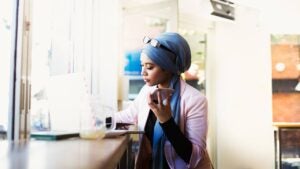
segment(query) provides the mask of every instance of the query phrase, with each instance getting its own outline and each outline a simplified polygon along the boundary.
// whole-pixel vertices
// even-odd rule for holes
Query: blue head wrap
[[[179,124],[180,118],[180,73],[187,71],[191,64],[191,55],[190,48],[186,40],[182,36],[177,33],[171,32],[161,34],[155,38],[159,43],[166,48],[160,47],[154,47],[150,44],[146,44],[142,51],[156,64],[165,70],[174,73],[170,83],[169,87],[174,89],[175,91],[172,96],[171,101],[171,105],[172,115],[176,123]],[[166,138],[160,125],[157,120],[154,128],[153,141],[152,152],[152,156],[153,161],[152,166],[153,168],[158,169],[163,168],[164,145]]]
[[[191,55],[190,48],[187,42],[182,36],[177,33],[173,32],[167,32],[161,34],[155,38],[159,43],[169,49],[170,51],[160,47],[154,47],[149,44],[148,44],[144,47],[142,52],[144,52],[151,60],[162,68],[166,70],[170,71],[175,74],[184,73],[182,72],[187,71],[191,64]]]

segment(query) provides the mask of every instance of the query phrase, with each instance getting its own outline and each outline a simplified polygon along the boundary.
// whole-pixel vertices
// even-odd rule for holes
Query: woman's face
[[[141,62],[142,70],[141,74],[145,83],[149,86],[159,85],[157,86],[159,87],[169,87],[169,84],[172,77],[172,74],[168,71],[162,69],[151,60],[145,53],[141,53]]]

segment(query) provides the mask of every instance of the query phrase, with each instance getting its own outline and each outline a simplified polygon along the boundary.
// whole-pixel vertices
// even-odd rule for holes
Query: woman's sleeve
[[[164,123],[160,123],[161,126],[165,134],[175,150],[178,155],[187,163],[189,163],[192,152],[192,144],[184,135],[180,130],[180,129],[176,123],[175,122],[173,117],[168,120],[168,121]]]
[[[138,110],[141,100],[145,98],[145,96],[143,96],[145,92],[145,85],[141,90],[138,95],[135,99],[135,100],[130,103],[128,107],[114,114],[114,118],[116,123],[132,123],[136,124],[137,122]]]
[[[192,95],[187,101],[186,99],[185,112],[186,123],[185,126],[185,133],[184,133],[188,140],[191,141],[192,145],[192,152],[190,160],[188,164],[188,168],[192,168],[196,167],[199,162],[205,158],[206,158],[207,153],[206,148],[206,143],[208,127],[207,110],[207,98],[202,95],[196,95],[193,97]]]
[[[196,167],[199,162],[206,154],[206,147],[207,125],[207,102],[206,98],[202,95],[197,95],[191,96],[183,102],[185,102],[183,110],[185,111],[183,119],[180,119],[185,121],[184,129],[184,133],[180,130],[179,126],[175,122],[173,118],[172,118],[166,122],[161,124],[165,134],[172,145],[178,156],[184,160],[187,164],[188,168],[192,168]]]

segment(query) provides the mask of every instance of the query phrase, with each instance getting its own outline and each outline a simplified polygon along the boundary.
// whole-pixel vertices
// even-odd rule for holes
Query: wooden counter
[[[34,140],[16,143],[17,142],[0,141],[0,168],[3,169],[113,169],[117,168],[119,162],[124,154],[127,155],[126,151],[130,142],[129,136],[122,136],[117,138],[94,140],[84,140],[79,138],[57,141],[40,141]]]

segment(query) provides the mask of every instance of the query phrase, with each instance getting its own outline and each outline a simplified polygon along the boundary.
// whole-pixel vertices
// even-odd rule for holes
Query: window
[[[91,65],[92,53],[92,20],[93,16],[92,3],[87,1],[65,0],[48,0],[44,1],[34,1],[32,8],[32,39],[31,54],[32,52],[31,79],[32,86],[31,95],[31,130],[43,131],[50,130],[54,127],[60,124],[65,124],[65,130],[79,130],[79,111],[74,103],[74,99],[78,96],[77,92],[83,92],[78,83],[83,83],[86,87],[86,92],[91,93],[92,68]],[[61,105],[52,98],[56,96],[58,100],[62,101]],[[57,117],[57,112],[60,115]],[[80,81],[80,75],[82,79]]]
[[[8,127],[8,123],[9,101],[10,96],[11,98],[9,91],[10,91],[9,86],[11,75],[11,70],[10,64],[11,66],[12,48],[12,35],[13,31],[12,30],[13,6],[13,2],[7,3],[7,1],[0,1],[0,56],[0,65],[1,69],[0,74],[0,101],[1,99],[0,106],[0,139],[6,138],[6,132]]]
[[[288,169],[291,168],[300,168],[299,149],[300,149],[299,142],[300,134],[299,129],[300,115],[299,117],[300,107],[299,102],[300,98],[300,94],[299,90],[300,82],[300,35],[296,34],[273,34],[271,37],[272,72],[272,86],[273,92],[272,96],[273,108],[273,124],[279,128],[275,130],[275,148],[276,168]]]

